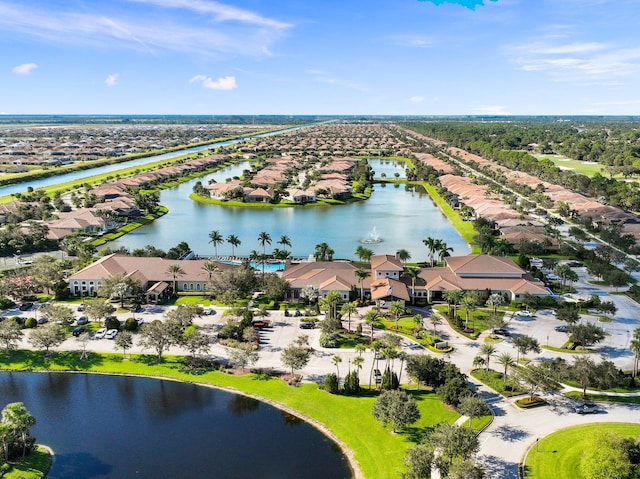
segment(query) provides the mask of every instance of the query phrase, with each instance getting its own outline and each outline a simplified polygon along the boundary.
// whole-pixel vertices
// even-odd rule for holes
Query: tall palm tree
[[[434,336],[438,335],[437,334],[437,326],[441,324],[442,324],[442,320],[440,316],[439,315],[435,313],[431,313],[429,317],[429,322],[433,325],[434,329]]]
[[[355,269],[354,273],[357,279],[360,284],[360,301],[364,303],[364,292],[363,283],[366,278],[371,275],[370,271],[362,269]]]
[[[348,319],[348,325],[347,332],[351,332],[350,326],[351,314],[353,314],[357,312],[357,308],[355,303],[353,302],[346,302],[341,306],[340,313],[342,316],[347,315]]]
[[[464,296],[464,291],[460,290],[445,290],[443,294],[444,299],[448,302],[449,306],[453,305],[453,315],[455,319],[457,315],[457,307],[460,302]],[[450,310],[448,312],[450,315]]]
[[[510,353],[504,352],[497,358],[497,363],[503,366],[503,374],[504,384],[506,384],[508,369],[516,366],[517,365],[516,361]]]
[[[213,244],[215,253],[215,257],[218,258],[218,256],[217,247],[224,242],[224,239],[220,232],[216,230],[214,230],[209,233],[209,243]]]
[[[370,343],[373,344],[373,337],[374,327],[378,320],[379,320],[380,316],[377,310],[375,309],[371,309],[365,314],[364,319],[365,324],[367,324],[371,329]]]
[[[364,359],[361,355],[358,355],[351,359],[351,363],[354,367],[356,372],[359,374],[359,372],[362,368],[365,360]]]
[[[403,351],[398,351],[397,354],[397,358],[400,359],[400,366],[398,378],[398,382],[400,383],[402,378],[403,366],[405,362],[408,357],[407,353]]]
[[[232,247],[232,257],[235,258],[235,248],[236,248],[241,244],[241,240],[240,240],[237,235],[231,234],[227,236],[226,240]]]
[[[490,363],[490,358],[494,356],[497,351],[496,347],[492,344],[488,343],[484,343],[479,347],[479,352],[483,357],[484,355],[486,371],[488,371]]]
[[[413,266],[406,266],[401,276],[408,276],[411,280],[411,298],[412,304],[415,304],[415,287],[416,281],[421,271],[421,269],[417,267]]]
[[[396,326],[395,327],[396,331],[398,331],[398,324],[401,313],[402,315],[405,311],[405,307],[403,302],[401,301],[392,301],[389,306],[389,313],[393,315],[395,319]]]
[[[203,264],[201,269],[207,273],[208,275],[208,279],[211,280],[213,273],[214,273],[220,270],[219,269],[215,262],[211,261],[207,261]]]
[[[452,247],[448,247],[446,243],[444,241],[440,241],[438,245],[438,249],[437,251],[439,260],[443,262],[445,257],[450,256],[450,252],[454,252]]]
[[[186,274],[184,270],[177,264],[170,264],[167,269],[167,273],[171,275],[173,279],[173,290],[175,296],[177,293],[177,289],[176,285],[177,279],[178,276],[182,276]]]
[[[486,302],[487,305],[492,307],[494,317],[497,313],[497,311],[498,307],[504,304],[504,297],[500,294],[496,293],[492,293],[489,297]]]
[[[365,352],[367,348],[366,345],[362,344],[363,343],[357,343],[354,349],[358,354],[360,358],[364,352]]]
[[[266,244],[271,245],[272,241],[271,237],[268,233],[263,231],[259,234],[258,238],[258,242],[259,242],[263,249],[262,274],[264,278],[265,271],[266,249]]]
[[[435,238],[429,237],[425,239],[424,238],[423,243],[427,248],[429,252],[430,263],[432,268],[434,265],[434,261],[435,253],[437,252],[439,245],[440,240]]]
[[[332,363],[336,366],[337,372],[337,379],[338,386],[339,388],[340,379],[339,372],[339,368],[338,364],[342,362],[342,358],[340,356],[336,355],[333,355],[331,359]]]
[[[284,247],[286,246],[290,248],[292,247],[292,244],[290,238],[286,235],[282,235],[277,243],[283,246]]]
[[[403,263],[411,259],[411,255],[409,251],[405,249],[399,249],[397,253],[398,259],[400,259]]]
[[[372,362],[370,373],[370,378],[369,387],[370,391],[372,387],[372,382],[373,372],[376,365],[378,355],[383,346],[379,341],[371,341],[370,348],[372,352],[374,359]],[[373,311],[375,312],[375,310],[370,310]],[[372,330],[373,332],[373,325]]]
[[[356,248],[355,255],[363,262],[369,262],[371,258],[373,255],[373,251],[361,245],[360,245]]]
[[[467,295],[466,295],[462,298],[461,305],[465,310],[466,321],[465,322],[465,328],[468,329],[469,315],[471,312],[475,311],[477,307],[475,301],[471,296]]]
[[[314,255],[317,261],[332,261],[333,257],[334,251],[325,241],[316,245]]]

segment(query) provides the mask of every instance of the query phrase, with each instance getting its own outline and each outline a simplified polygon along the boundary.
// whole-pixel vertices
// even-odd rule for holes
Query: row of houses
[[[311,262],[289,263],[281,274],[289,284],[287,298],[293,300],[300,299],[302,290],[310,286],[318,289],[321,298],[331,291],[338,291],[344,301],[352,300],[360,292],[367,294],[375,301],[382,302],[397,300],[408,302],[418,299],[430,301],[441,301],[446,290],[470,291],[475,290],[489,290],[493,293],[505,294],[511,300],[520,300],[524,294],[546,296],[552,293],[542,282],[537,281],[508,258],[484,255],[445,257],[445,267],[422,268],[415,279],[404,276],[405,267],[395,255],[376,255],[371,258],[366,277],[360,278],[356,271],[363,269],[363,265],[349,261]],[[149,300],[159,300],[168,294],[174,280],[178,291],[193,292],[205,292],[211,275],[203,267],[206,260],[172,260],[112,254],[104,257],[70,276],[68,280],[70,292],[73,296],[93,296],[104,279],[120,274],[139,280]],[[169,271],[169,265],[179,265],[183,273],[175,279]],[[215,261],[220,272],[237,266]]]

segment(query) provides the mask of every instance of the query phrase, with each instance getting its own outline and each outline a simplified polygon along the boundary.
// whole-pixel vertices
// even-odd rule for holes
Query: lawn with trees
[[[638,472],[638,445],[637,438],[640,434],[640,425],[621,423],[597,423],[563,429],[541,439],[529,452],[525,461],[525,471],[527,479],[592,479],[605,478],[628,479],[635,476],[630,475]]]

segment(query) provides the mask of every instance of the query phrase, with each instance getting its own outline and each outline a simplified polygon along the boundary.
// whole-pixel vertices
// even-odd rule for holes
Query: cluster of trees
[[[599,479],[604,478],[629,479],[637,477],[640,470],[640,438],[626,438],[618,433],[611,431],[595,430],[588,440],[585,452],[580,460],[579,466],[580,474],[586,479]]]
[[[23,457],[34,448],[35,439],[30,433],[30,427],[36,424],[36,419],[21,402],[9,403],[1,412],[0,427],[0,444],[3,448],[0,452],[0,466],[19,457]]]

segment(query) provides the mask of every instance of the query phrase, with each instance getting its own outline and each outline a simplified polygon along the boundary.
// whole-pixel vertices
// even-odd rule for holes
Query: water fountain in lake
[[[366,244],[375,244],[380,243],[384,240],[378,235],[375,225],[367,237],[360,240],[361,243]]]

